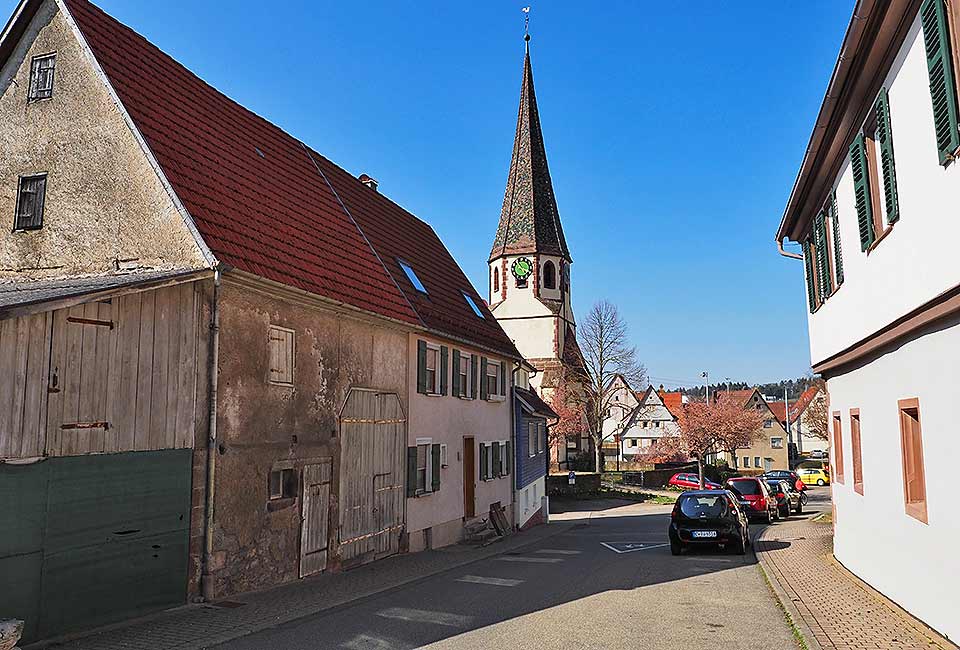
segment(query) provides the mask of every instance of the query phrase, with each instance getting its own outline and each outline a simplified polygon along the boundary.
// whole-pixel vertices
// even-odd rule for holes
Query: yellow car
[[[830,484],[830,479],[828,475],[823,469],[811,468],[802,468],[797,470],[797,473],[801,481],[806,485],[811,485],[824,486]]]

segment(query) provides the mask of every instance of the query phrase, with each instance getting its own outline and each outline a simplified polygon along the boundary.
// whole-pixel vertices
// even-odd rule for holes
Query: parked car
[[[677,473],[669,480],[668,485],[685,489],[696,490],[700,490],[699,475],[690,473]],[[705,488],[712,489],[722,489],[721,485],[705,479]]]
[[[795,489],[792,482],[788,480],[767,480],[767,485],[770,490],[772,495],[776,498],[780,517],[785,519],[789,517],[791,511],[795,514],[802,514],[802,505],[800,492]]]
[[[731,491],[737,496],[739,504],[744,510],[748,517],[764,520],[768,523],[772,523],[780,517],[776,498],[772,496],[764,480],[754,477],[734,477],[726,481],[725,487]]]
[[[744,554],[750,541],[748,520],[735,495],[727,490],[695,490],[682,493],[673,508],[669,530],[670,547],[672,555],[679,555],[686,547],[707,545],[716,545],[732,549],[735,553]]]
[[[806,485],[813,485],[824,486],[830,484],[830,479],[828,475],[823,469],[815,468],[802,468],[797,471],[801,481]]]
[[[805,486],[798,475],[795,471],[781,470],[774,470],[763,473],[761,477],[768,480],[784,480],[791,484],[795,490],[800,491],[804,490]]]
[[[809,458],[814,459],[828,459],[828,453],[823,450],[815,450],[810,452]]]

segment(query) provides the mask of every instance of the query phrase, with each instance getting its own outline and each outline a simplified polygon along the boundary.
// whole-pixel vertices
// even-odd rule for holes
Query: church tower
[[[546,399],[541,388],[551,388],[564,365],[581,363],[575,336],[576,326],[570,298],[570,267],[572,260],[564,235],[548,167],[534,87],[528,33],[526,40],[519,111],[513,151],[499,223],[489,260],[489,303],[495,317],[526,359],[540,371],[531,382]]]

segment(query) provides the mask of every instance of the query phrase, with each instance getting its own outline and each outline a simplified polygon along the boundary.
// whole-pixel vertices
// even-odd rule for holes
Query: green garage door
[[[0,556],[0,613],[28,621],[24,642],[109,623],[185,602],[191,483],[191,450],[169,450],[49,459],[29,466],[0,465],[0,532]]]

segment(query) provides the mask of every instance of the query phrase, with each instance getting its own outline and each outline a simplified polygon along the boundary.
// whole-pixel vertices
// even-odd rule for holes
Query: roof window
[[[462,292],[462,294],[467,303],[472,309],[477,316],[481,318],[485,318],[482,312],[472,297],[465,292]]]
[[[408,279],[417,291],[428,294],[427,290],[411,266],[407,262],[397,259],[398,263],[406,275]]]

